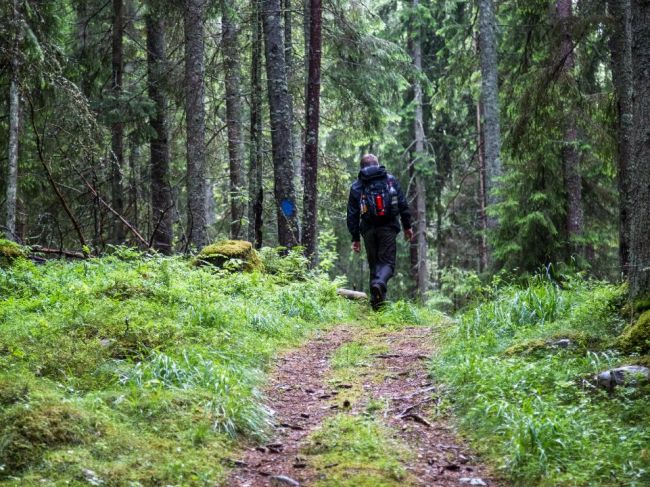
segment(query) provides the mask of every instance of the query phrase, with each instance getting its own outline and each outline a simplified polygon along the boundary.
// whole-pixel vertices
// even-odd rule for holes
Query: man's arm
[[[347,227],[352,237],[353,242],[360,242],[360,194],[356,192],[352,187],[350,190],[347,209]]]

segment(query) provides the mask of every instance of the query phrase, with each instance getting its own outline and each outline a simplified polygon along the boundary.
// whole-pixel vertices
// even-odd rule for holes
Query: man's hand
[[[413,230],[414,229],[410,228],[404,231],[404,237],[406,241],[410,242],[413,240],[414,234]]]
[[[359,241],[356,241],[352,242],[352,249],[354,252],[359,253],[361,249],[361,242]]]

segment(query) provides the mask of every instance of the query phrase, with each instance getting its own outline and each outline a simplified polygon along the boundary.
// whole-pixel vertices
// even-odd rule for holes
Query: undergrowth
[[[494,290],[491,298],[463,313],[448,331],[433,365],[433,375],[447,385],[449,399],[459,418],[459,426],[481,452],[501,467],[503,474],[519,485],[648,485],[650,481],[650,405],[648,388],[621,387],[610,393],[598,389],[593,382],[594,374],[611,367],[633,362],[639,357],[625,357],[612,346],[625,324],[618,313],[625,294],[624,287],[574,278],[558,284],[542,277],[531,279],[527,286],[509,286]],[[568,347],[555,346],[556,341],[565,337],[569,339]]]
[[[71,263],[55,260],[39,266],[22,259],[0,272],[0,482],[18,485],[85,483],[108,485],[214,485],[223,475],[226,458],[236,435],[263,436],[269,423],[269,411],[265,410],[259,388],[270,359],[281,349],[296,344],[311,331],[338,322],[355,319],[358,307],[336,296],[337,284],[313,274],[296,283],[291,264],[275,258],[275,275],[229,273],[206,267],[195,267],[182,258],[148,257],[120,248],[112,256]]]

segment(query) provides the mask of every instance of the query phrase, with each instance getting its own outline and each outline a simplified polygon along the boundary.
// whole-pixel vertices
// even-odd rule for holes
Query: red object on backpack
[[[383,197],[381,194],[376,194],[375,197],[375,203],[377,214],[377,216],[384,216],[385,214],[384,204]]]

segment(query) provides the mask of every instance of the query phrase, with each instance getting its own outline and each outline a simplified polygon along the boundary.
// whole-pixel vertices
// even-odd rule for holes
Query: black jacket
[[[397,180],[390,174],[386,170],[384,166],[368,166],[360,171],[357,180],[351,185],[347,210],[347,227],[352,236],[352,241],[359,241],[361,236],[368,228],[370,224],[360,218],[360,199],[363,183],[369,180],[388,177],[392,179],[393,185],[397,191],[398,195],[398,208],[402,227],[406,230],[411,228],[411,216],[408,203]],[[394,227],[397,233],[400,231],[400,225],[396,217],[385,222],[374,224],[382,226],[389,225]]]

